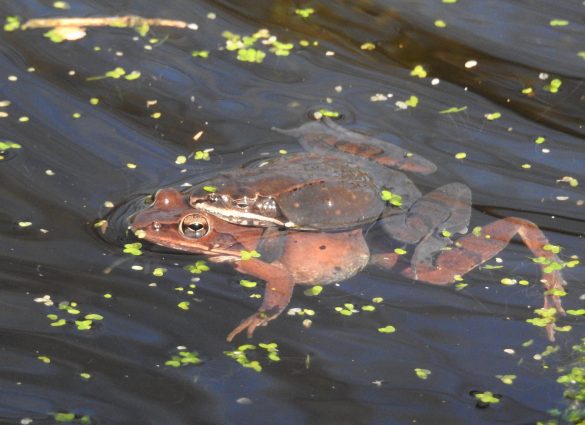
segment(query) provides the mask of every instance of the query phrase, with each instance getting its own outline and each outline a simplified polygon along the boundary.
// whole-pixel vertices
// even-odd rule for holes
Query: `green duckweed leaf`
[[[430,376],[432,372],[430,370],[426,369],[419,368],[415,368],[414,370],[418,378],[425,380]]]
[[[304,18],[307,18],[312,15],[316,11],[312,8],[297,8],[294,13]]]
[[[484,403],[491,404],[499,403],[500,399],[496,397],[495,397],[493,393],[489,391],[485,391],[487,392],[481,392],[474,394],[475,398]]]

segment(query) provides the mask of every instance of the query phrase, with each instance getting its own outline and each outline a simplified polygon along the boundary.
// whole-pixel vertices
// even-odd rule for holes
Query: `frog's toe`
[[[235,329],[230,332],[226,338],[227,342],[231,342],[234,338],[236,336],[245,330],[248,338],[252,338],[253,334],[257,327],[267,325],[268,321],[272,320],[275,316],[269,316],[265,311],[260,311],[249,317],[240,323]]]

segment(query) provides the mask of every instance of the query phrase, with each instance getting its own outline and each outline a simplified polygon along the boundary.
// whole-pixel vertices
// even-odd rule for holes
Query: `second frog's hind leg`
[[[393,239],[412,245],[416,245],[411,261],[413,278],[417,279],[417,271],[419,267],[428,267],[432,265],[433,259],[437,253],[453,244],[450,236],[456,233],[465,233],[469,224],[471,209],[471,191],[466,185],[459,183],[453,183],[441,187],[425,195],[417,200],[406,210],[402,213],[383,218],[380,221],[384,229]]]
[[[388,142],[367,136],[347,129],[337,124],[329,118],[323,118],[319,120],[308,122],[297,128],[287,129],[272,128],[276,131],[297,138],[306,150],[321,153],[327,155],[348,155],[356,159],[403,171],[427,174],[436,171],[436,165],[419,155],[415,154]]]

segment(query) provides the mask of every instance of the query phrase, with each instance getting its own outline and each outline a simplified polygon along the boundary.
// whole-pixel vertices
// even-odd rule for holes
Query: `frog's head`
[[[166,188],[158,191],[155,195],[153,204],[130,217],[130,227],[136,236],[155,244],[173,249],[208,255],[225,255],[239,257],[241,248],[236,237],[242,231],[241,227],[224,221],[210,214],[193,209],[187,202],[185,195],[173,188]],[[256,232],[249,229],[250,237],[255,237]]]

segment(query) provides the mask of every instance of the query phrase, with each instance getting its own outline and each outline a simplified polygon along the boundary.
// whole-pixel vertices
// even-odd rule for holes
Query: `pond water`
[[[320,109],[339,113],[338,124],[387,141],[435,161],[439,171],[429,176],[411,176],[424,193],[455,180],[471,186],[474,201],[471,228],[511,214],[537,222],[567,262],[584,255],[584,145],[585,7],[580,1],[416,0],[374,1],[241,1],[149,0],[57,2],[25,0],[0,3],[1,17],[35,18],[135,15],[197,23],[197,29],[152,26],[144,37],[131,28],[95,27],[77,41],[54,43],[39,29],[0,31],[0,140],[17,143],[21,148],[5,148],[0,167],[0,279],[0,422],[4,424],[51,424],[57,422],[88,424],[520,424],[577,422],[583,406],[562,395],[569,385],[556,381],[578,358],[576,348],[584,335],[585,275],[582,266],[562,269],[568,285],[562,304],[575,313],[558,319],[557,341],[551,344],[542,328],[526,322],[543,303],[539,269],[520,240],[515,240],[487,266],[463,276],[465,285],[439,287],[414,281],[374,266],[314,297],[297,288],[289,307],[312,310],[315,316],[283,314],[248,340],[242,336],[227,344],[226,333],[257,309],[262,289],[241,287],[242,276],[226,265],[206,264],[211,268],[196,275],[183,268],[205,258],[144,246],[140,257],[124,253],[124,244],[135,242],[120,219],[111,219],[105,236],[94,223],[132,210],[140,199],[162,187],[199,182],[218,172],[260,159],[303,150],[297,142],[270,129],[299,126]],[[257,360],[262,369],[246,368],[226,354],[249,342],[256,348],[246,351],[248,360]],[[257,36],[247,53],[225,48],[265,27],[275,39]],[[360,312],[347,317],[335,309],[349,302]],[[260,343],[277,343],[279,360],[273,356]],[[377,330],[390,324],[397,330],[389,335]],[[376,305],[373,312],[359,310],[366,305]]]

